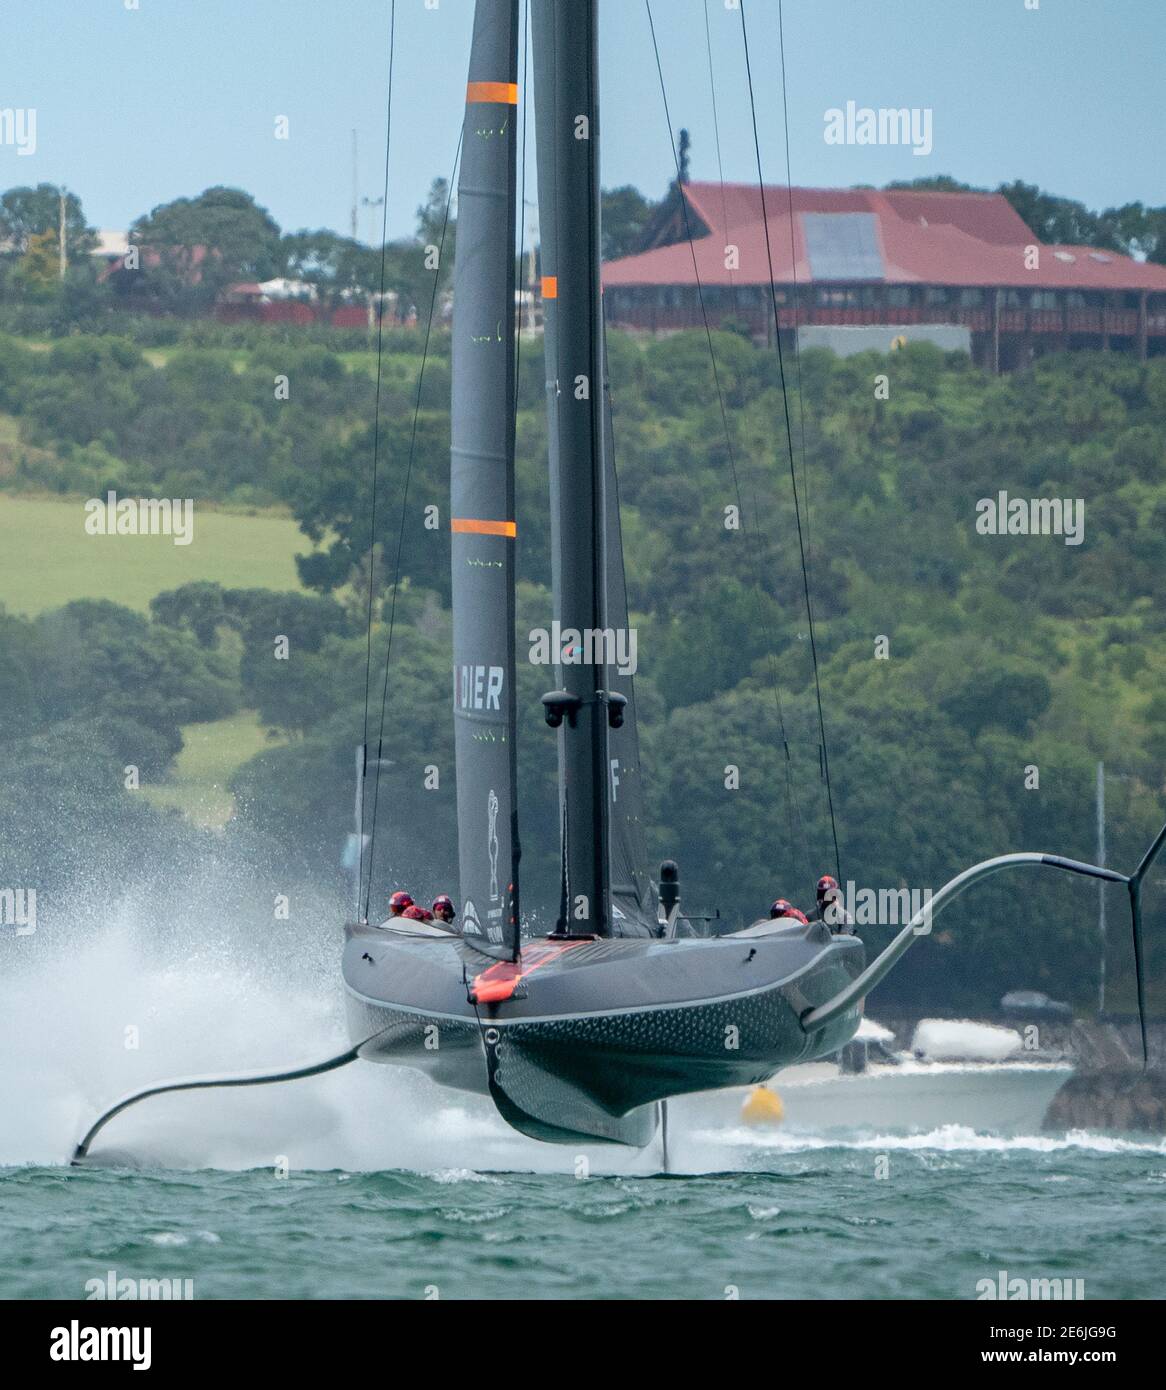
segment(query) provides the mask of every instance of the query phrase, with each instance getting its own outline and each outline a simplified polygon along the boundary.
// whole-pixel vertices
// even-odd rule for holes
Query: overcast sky
[[[4,0],[0,7],[0,109],[36,109],[38,147],[27,157],[0,143],[0,185],[62,181],[81,196],[91,224],[120,229],[153,205],[221,183],[246,188],[288,229],[325,226],[347,231],[352,201],[351,130],[358,130],[360,196],[378,197],[382,188],[390,0],[136,0]],[[1097,208],[1133,200],[1166,205],[1164,82],[1166,0],[1038,0],[931,0],[784,0],[792,176],[798,184],[837,186],[945,173],[987,187],[1018,177]],[[457,141],[473,0],[397,0],[397,58],[390,177],[390,232],[409,233],[430,180],[449,171]],[[717,178],[705,36],[708,9],[726,179],[755,180],[738,13],[721,0],[652,0],[674,123],[691,128],[694,178]],[[672,173],[672,157],[657,85],[643,0],[605,0],[601,7],[604,184],[634,183],[658,197]],[[777,35],[778,0],[745,0],[768,182],[785,182],[785,161]],[[902,147],[827,144],[824,113],[850,101],[860,106],[930,109],[932,151],[924,157]],[[371,240],[373,212],[361,210],[360,235]],[[274,138],[278,116],[289,118],[290,139]]]

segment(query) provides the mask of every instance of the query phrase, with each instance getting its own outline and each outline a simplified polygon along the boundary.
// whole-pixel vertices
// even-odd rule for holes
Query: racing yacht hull
[[[760,1083],[788,1065],[833,1053],[851,1038],[861,1018],[861,1003],[823,1028],[807,1032],[799,1021],[807,1011],[833,997],[862,971],[866,954],[858,938],[832,935],[825,926],[763,923],[733,935],[711,938],[552,938],[524,943],[518,966],[499,964],[456,936],[365,925],[347,926],[343,965],[350,1037],[363,1059],[422,1070],[440,1085],[490,1094],[502,1116],[517,1130],[544,1141],[570,1143],[598,1140],[642,1147],[655,1134],[659,1102],[676,1095]]]

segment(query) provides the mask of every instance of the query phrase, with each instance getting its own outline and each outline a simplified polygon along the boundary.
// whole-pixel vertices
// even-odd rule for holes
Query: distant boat
[[[1012,1029],[948,1020],[921,1020],[909,1049],[897,1051],[891,1046],[894,1035],[867,1017],[840,1058],[796,1065],[780,1073],[768,1090],[779,1100],[776,1107],[756,1104],[757,1090],[695,1097],[677,1107],[676,1122],[692,1128],[734,1129],[745,1123],[760,1127],[780,1127],[785,1134],[823,1136],[860,1132],[919,1134],[954,1126],[991,1136],[1038,1135],[1051,1101],[1073,1072],[1073,1064],[1062,1058],[1042,1059],[1023,1052],[1021,1036]],[[939,1040],[938,1055],[922,1050]],[[857,1064],[851,1053],[861,1048]]]

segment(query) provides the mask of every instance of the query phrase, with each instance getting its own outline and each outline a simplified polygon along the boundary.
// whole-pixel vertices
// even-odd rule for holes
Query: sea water
[[[160,1097],[117,1117],[93,1144],[93,1167],[69,1169],[70,1148],[98,1111],[123,1093],[172,1076],[285,1066],[330,1055],[346,1046],[336,959],[339,932],[326,917],[306,913],[303,925],[227,927],[202,902],[162,930],[145,902],[132,902],[0,947],[0,1296],[7,1298],[469,1298],[698,1298],[821,1297],[974,1299],[1022,1281],[1059,1280],[1088,1299],[1162,1297],[1166,1141],[1086,1133],[1002,1137],[953,1124],[916,1134],[864,1129],[826,1135],[674,1123],[666,1175],[657,1143],[641,1153],[538,1145],[508,1130],[485,1100],[439,1090],[417,1074],[364,1064],[284,1086]]]

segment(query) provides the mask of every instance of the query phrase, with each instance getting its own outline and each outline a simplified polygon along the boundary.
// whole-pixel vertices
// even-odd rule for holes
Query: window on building
[[[1052,290],[1043,289],[1033,291],[1031,297],[1031,307],[1035,310],[1052,310],[1058,308],[1058,300],[1057,293]]]
[[[939,286],[927,286],[925,290],[925,304],[928,306],[935,306],[946,305],[948,302],[948,291],[945,287]]]
[[[888,307],[906,308],[911,305],[912,290],[910,286],[902,285],[887,286],[885,292],[885,301]]]
[[[959,302],[961,307],[978,307],[983,304],[984,294],[983,290],[979,288],[963,288],[960,293]]]

